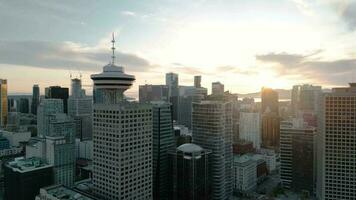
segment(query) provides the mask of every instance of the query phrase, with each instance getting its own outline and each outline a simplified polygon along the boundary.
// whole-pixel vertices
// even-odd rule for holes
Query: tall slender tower
[[[39,103],[40,99],[40,89],[38,85],[37,84],[33,86],[32,100],[31,107],[31,113],[35,115],[37,115],[37,109],[40,102]]]
[[[212,152],[209,159],[209,163],[211,171],[210,175],[211,189],[211,199],[216,200],[223,200],[231,198],[233,188],[232,159],[232,102],[216,101],[203,101],[199,103],[193,103],[192,119],[193,141],[196,144]]]
[[[0,79],[0,127],[5,127],[7,123],[8,112],[8,108],[7,85],[7,80],[5,79]]]
[[[321,106],[319,114],[317,148],[317,198],[320,199],[330,200],[343,199],[356,199],[356,188],[355,184],[356,180],[355,170],[356,162],[356,119],[355,115],[356,111],[356,83],[350,83],[350,87],[340,88],[333,88],[331,93],[325,93],[321,98]]]
[[[115,41],[113,36],[112,57],[112,62],[104,67],[103,72],[99,74],[93,74],[91,77],[94,82],[93,129],[93,181],[95,193],[103,199],[109,200],[136,199],[152,199],[152,129],[152,107],[149,105],[130,102],[126,101],[123,93],[132,86],[133,81],[135,80],[134,76],[124,73],[123,67],[115,65],[114,45]]]

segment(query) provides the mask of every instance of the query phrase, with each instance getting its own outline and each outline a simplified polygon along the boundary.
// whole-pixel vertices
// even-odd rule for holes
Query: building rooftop
[[[27,158],[21,157],[17,157],[19,158],[15,158],[15,160],[8,163],[7,164],[8,167],[12,168],[13,171],[21,172],[22,173],[45,168],[51,167],[53,166],[43,162],[41,158],[35,157]]]
[[[188,143],[184,144],[178,147],[177,150],[188,153],[201,152],[204,150],[203,148],[195,144],[191,143]]]
[[[97,199],[91,196],[80,192],[70,188],[66,187],[62,185],[54,185],[48,187],[42,188],[40,193],[41,195],[46,194],[49,196],[53,197],[53,199],[64,200],[93,200]]]

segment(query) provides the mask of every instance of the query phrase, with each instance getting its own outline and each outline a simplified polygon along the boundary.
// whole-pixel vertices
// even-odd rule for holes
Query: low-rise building
[[[236,156],[238,155],[234,156],[234,188],[236,191],[243,192],[248,192],[253,190],[257,185],[257,161],[255,161],[250,155]]]
[[[46,164],[42,159],[34,157],[26,159],[22,157],[19,157],[12,161],[5,164],[5,170],[4,183],[5,193],[4,198],[10,200],[34,200],[36,195],[38,194],[41,187],[45,187],[53,184],[53,170],[52,165]]]
[[[97,200],[95,197],[88,194],[83,193],[78,190],[74,189],[61,185],[52,185],[54,186],[50,186],[43,188],[41,188],[40,191],[39,195],[37,195],[35,200]]]

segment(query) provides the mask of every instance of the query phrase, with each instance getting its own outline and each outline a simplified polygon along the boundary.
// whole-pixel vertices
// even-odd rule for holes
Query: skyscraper
[[[171,102],[172,106],[173,120],[177,120],[178,118],[178,106],[179,88],[179,83],[178,74],[172,73],[167,73],[166,76],[166,85],[168,88],[168,93],[169,101]]]
[[[280,141],[280,150],[281,170],[280,168],[281,179],[283,187],[299,192],[308,191],[310,195],[314,195],[315,183],[315,148],[315,143],[316,131],[315,127],[307,127],[298,125],[291,122],[284,122],[281,126]]]
[[[211,150],[212,152],[209,159],[209,166],[212,170],[210,174],[211,192],[212,199],[227,199],[232,195],[233,179],[232,169],[233,165],[232,150],[232,106],[231,102],[217,101],[203,101],[199,103],[193,103],[192,120],[193,142],[205,149]]]
[[[279,151],[280,139],[280,118],[277,113],[273,112],[270,112],[268,108],[266,112],[262,114],[262,131],[261,144],[263,148],[267,148],[272,149]]]
[[[59,86],[52,86],[45,88],[45,98],[48,99],[62,99],[63,103],[63,109],[64,113],[68,113],[68,105],[69,89],[67,88],[63,88]]]
[[[34,156],[43,158],[49,164],[53,165],[54,177],[54,184],[62,184],[68,186],[72,186],[74,182],[75,170],[75,122],[63,112],[63,101],[60,99],[44,99],[39,106],[37,115],[38,135],[40,138],[36,141],[34,145],[29,144],[26,148],[26,157]]]
[[[260,149],[261,141],[261,122],[260,113],[254,112],[240,112],[240,116],[239,133],[239,138],[253,143],[253,147],[257,149]]]
[[[7,123],[8,111],[8,102],[7,89],[7,80],[5,79],[0,79],[0,127],[5,127]]]
[[[318,136],[317,173],[317,198],[320,199],[330,200],[343,199],[356,199],[356,179],[355,172],[356,154],[355,143],[356,139],[355,128],[356,120],[355,116],[356,110],[356,83],[350,83],[350,87],[340,88],[333,88],[331,93],[327,93],[323,94],[320,100],[321,107],[319,117],[320,115],[318,126]]]
[[[159,102],[154,102],[153,105],[153,195],[154,199],[166,200],[170,199],[169,192],[171,184],[169,183],[172,173],[169,169],[169,157],[168,152],[173,150],[175,147],[175,136],[173,130],[173,123],[172,119],[171,106],[169,103]]]
[[[29,100],[28,98],[20,98],[18,102],[17,109],[18,112],[25,113],[29,113],[30,109]]]
[[[201,78],[203,78],[199,75],[200,76],[194,76],[194,87],[199,88],[201,87]]]
[[[152,199],[152,174],[153,170],[152,165],[152,129],[152,107],[149,105],[129,102],[124,99],[124,92],[131,87],[135,77],[124,73],[123,67],[115,65],[114,44],[115,41],[113,37],[113,51],[112,62],[104,67],[102,73],[90,75],[94,83],[93,93],[94,98],[93,123],[93,182],[95,194],[104,199],[110,200],[133,199]]]
[[[271,112],[279,114],[277,113],[279,113],[278,92],[270,88],[267,88],[263,87],[261,93],[261,113],[265,113],[268,108],[270,111]]]
[[[78,138],[82,140],[87,140],[92,138],[92,107],[93,101],[91,97],[86,96],[85,91],[86,90],[82,89],[82,84],[81,79],[74,78],[72,80],[71,95],[68,100],[68,115],[72,117],[74,119],[76,126],[76,138]]]
[[[224,85],[222,83],[218,82],[213,82],[212,85],[212,95],[223,95],[224,93]]]
[[[37,122],[37,126],[38,136],[43,137],[44,137],[50,134],[49,131],[50,121],[52,116],[59,113],[63,113],[63,104],[62,100],[56,99],[44,99],[40,104],[38,108]]]
[[[147,85],[140,85],[139,88],[139,102],[142,103],[149,103],[152,101],[162,101],[169,102],[170,100],[168,94],[169,93],[168,86],[164,85],[149,85],[145,84]]]
[[[40,102],[40,89],[38,85],[37,84],[33,86],[32,98],[31,109],[31,113],[35,115],[37,115],[37,109]]]
[[[292,93],[292,97],[291,101],[293,113],[296,115],[298,111],[307,111],[315,113],[313,114],[318,114],[319,110],[318,111],[319,107],[320,95],[322,94],[322,90],[321,86],[317,86],[306,84],[302,85],[297,85],[293,86]]]
[[[209,166],[209,157],[211,152],[202,148],[196,144],[189,143],[179,146],[175,151],[170,153],[171,159],[171,163],[173,172],[171,176],[173,176],[173,196],[168,199],[179,200],[210,200],[210,186],[211,182],[209,179],[209,173],[211,173]]]

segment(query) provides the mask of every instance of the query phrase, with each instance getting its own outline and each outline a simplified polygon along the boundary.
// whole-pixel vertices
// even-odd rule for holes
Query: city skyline
[[[193,85],[193,75],[203,75],[202,85],[210,90],[212,82],[221,81],[232,93],[246,93],[259,91],[262,86],[275,88],[288,89],[297,84],[310,83],[328,87],[341,86],[355,78],[355,72],[352,68],[356,61],[355,45],[351,42],[356,38],[355,30],[356,26],[355,18],[356,8],[356,1],[305,1],[301,0],[268,2],[258,1],[241,2],[237,1],[156,1],[135,2],[127,1],[118,3],[113,1],[102,2],[86,1],[71,2],[11,1],[0,2],[0,24],[3,30],[0,34],[0,77],[8,79],[8,89],[10,93],[31,93],[33,84],[39,84],[41,89],[53,85],[70,86],[70,73],[74,76],[82,74],[84,86],[92,86],[88,75],[101,71],[102,66],[110,62],[109,35],[113,30],[117,35],[117,62],[125,67],[128,73],[134,73],[138,79],[127,94],[132,97],[138,97],[138,85],[149,84],[164,84],[164,72],[174,72],[179,74],[179,82],[183,85]]]

